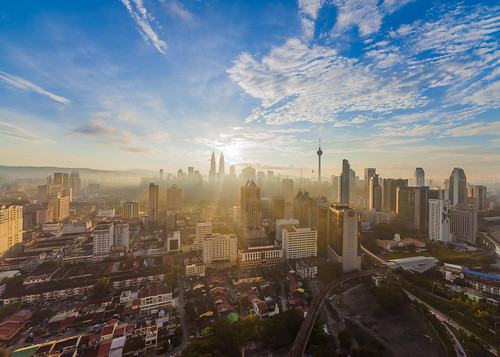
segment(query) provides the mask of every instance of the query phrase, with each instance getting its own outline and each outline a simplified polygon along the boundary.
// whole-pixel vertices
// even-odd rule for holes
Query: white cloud
[[[54,141],[36,135],[29,132],[25,129],[14,125],[9,123],[0,121],[0,135],[12,137],[33,143],[54,143]]]
[[[54,94],[45,90],[31,82],[20,77],[0,71],[0,80],[7,84],[20,89],[28,91],[33,91],[40,94],[44,95],[55,101],[63,104],[67,104],[71,102],[70,100],[60,96]]]
[[[133,20],[134,20],[138,27],[138,29],[145,42],[152,43],[155,48],[162,54],[164,55],[167,48],[167,44],[159,38],[158,34],[154,31],[149,22],[150,20],[154,20],[143,5],[142,0],[119,0],[124,4]]]
[[[461,137],[465,136],[486,135],[500,135],[500,121],[495,122],[490,123],[484,122],[473,123],[466,125],[456,127],[446,130],[443,134],[444,136]]]
[[[180,18],[181,19],[186,23],[191,24],[195,24],[196,20],[194,14],[185,9],[185,8],[182,3],[179,2],[174,0],[160,0],[165,6],[170,14]]]

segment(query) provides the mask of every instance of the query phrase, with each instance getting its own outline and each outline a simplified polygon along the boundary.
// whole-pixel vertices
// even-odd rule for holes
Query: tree
[[[373,302],[370,306],[371,311],[377,316],[379,316],[380,315],[382,311],[381,307],[377,302]]]
[[[52,310],[48,309],[43,309],[41,310],[35,311],[32,315],[30,319],[35,326],[42,324],[44,320],[54,316],[54,312]]]
[[[338,337],[340,345],[340,348],[344,350],[350,350],[350,349],[352,345],[352,332],[348,329],[343,329],[338,333]]]
[[[0,347],[0,357],[9,357],[10,353],[10,350],[9,349],[4,347]]]
[[[36,329],[34,333],[34,336],[41,336],[45,334],[46,332],[45,328],[41,327],[40,327]]]
[[[109,289],[110,281],[109,277],[102,277],[104,278],[99,278],[94,285],[93,289],[95,297],[99,297],[103,298],[108,293]]]

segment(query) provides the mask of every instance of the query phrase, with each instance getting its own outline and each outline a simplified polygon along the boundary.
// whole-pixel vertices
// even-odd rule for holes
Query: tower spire
[[[318,182],[321,182],[321,157],[323,153],[322,149],[321,148],[321,139],[319,139],[319,147],[317,152],[318,158]]]

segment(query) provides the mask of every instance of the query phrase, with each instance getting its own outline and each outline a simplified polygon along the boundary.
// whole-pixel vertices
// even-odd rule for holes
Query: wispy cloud
[[[0,80],[9,85],[23,90],[29,91],[33,91],[42,95],[44,95],[55,101],[63,104],[67,104],[71,102],[70,100],[60,96],[54,94],[27,80],[17,76],[0,71]]]
[[[147,11],[143,4],[142,0],[119,0],[124,4],[133,20],[134,20],[138,27],[139,32],[143,38],[145,42],[152,43],[155,48],[162,54],[164,55],[167,48],[167,44],[159,38],[158,34],[154,31],[149,21],[152,20],[152,17]]]
[[[187,10],[183,5],[183,4],[175,0],[160,0],[161,3],[163,3],[167,10],[169,14],[179,18],[186,23],[192,25],[196,24],[196,20],[194,14]]]
[[[8,136],[30,142],[35,143],[54,143],[54,141],[38,136],[29,132],[23,128],[14,125],[9,123],[0,121],[0,135]]]

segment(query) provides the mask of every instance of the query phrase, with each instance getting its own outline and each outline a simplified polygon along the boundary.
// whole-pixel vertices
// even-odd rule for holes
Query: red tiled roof
[[[97,357],[105,357],[109,355],[111,348],[112,339],[104,342],[100,345]]]

